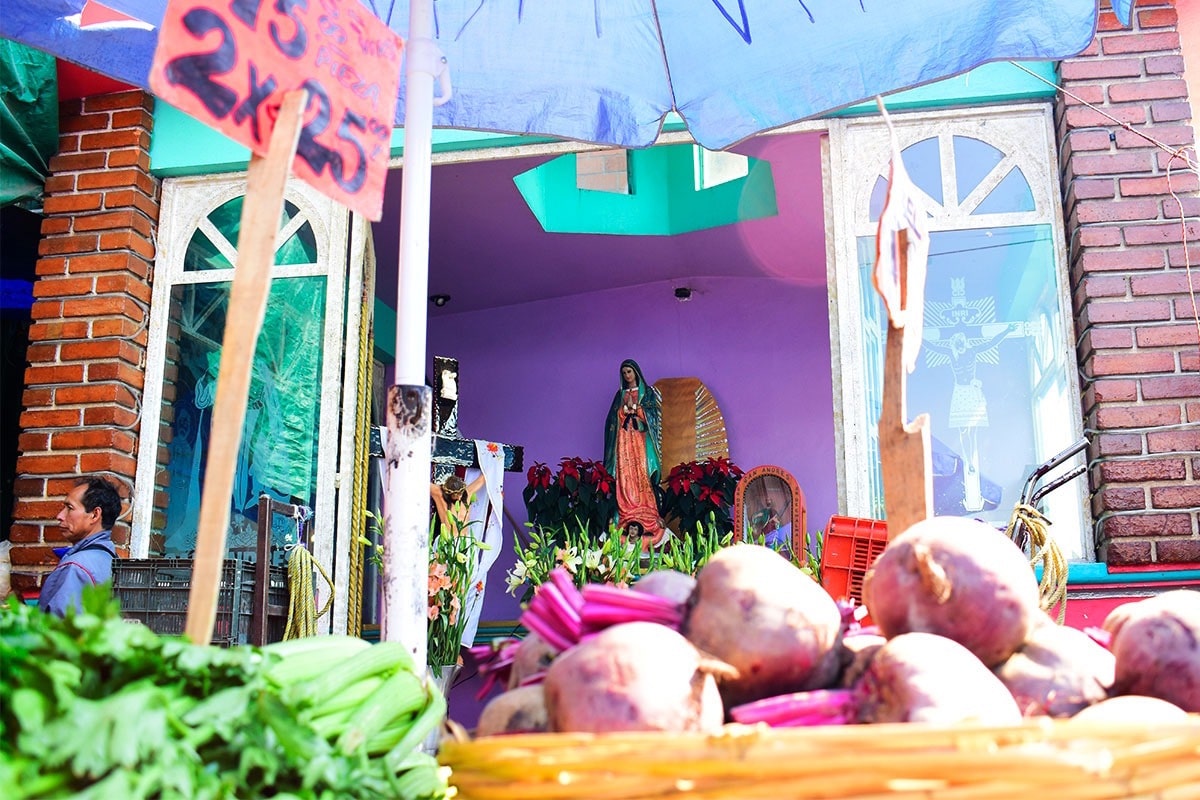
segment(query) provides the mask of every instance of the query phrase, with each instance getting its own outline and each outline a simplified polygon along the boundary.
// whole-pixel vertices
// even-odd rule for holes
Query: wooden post
[[[192,642],[205,644],[211,641],[221,572],[224,560],[234,474],[242,434],[255,347],[263,322],[282,211],[284,188],[297,145],[307,93],[304,89],[285,93],[271,136],[267,156],[251,156],[241,218],[237,262],[231,288],[218,375],[201,504],[185,634]]]
[[[922,336],[921,330],[909,331],[910,326],[896,327],[890,320],[886,340],[881,414],[878,427],[881,463],[889,538],[893,538],[913,524],[934,515],[931,473],[931,438],[928,414],[922,414],[908,424],[906,405],[906,372],[903,359],[904,337],[908,335]],[[901,308],[907,308],[908,235],[907,230],[897,231]]]

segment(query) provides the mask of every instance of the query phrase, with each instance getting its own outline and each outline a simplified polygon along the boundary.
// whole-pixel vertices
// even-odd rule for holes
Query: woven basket
[[[719,735],[641,733],[619,734],[533,734],[490,737],[471,741],[446,739],[439,753],[439,762],[451,767],[460,800],[595,800],[614,798],[827,798],[961,800],[1075,800],[1079,798],[1200,798],[1200,714],[1170,726],[1037,720],[1011,727],[901,725],[891,724],[781,730],[728,724]]]

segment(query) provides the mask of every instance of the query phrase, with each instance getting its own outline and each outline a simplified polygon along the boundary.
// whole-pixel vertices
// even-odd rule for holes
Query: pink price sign
[[[380,219],[404,41],[356,0],[170,0],[166,8],[150,76],[153,93],[265,157],[282,94],[295,89],[307,89],[309,96],[293,166],[295,174],[319,190],[374,221]]]

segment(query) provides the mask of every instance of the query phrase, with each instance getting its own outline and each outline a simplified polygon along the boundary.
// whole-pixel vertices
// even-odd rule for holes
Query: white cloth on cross
[[[475,497],[468,512],[468,528],[474,536],[476,531],[483,531],[479,537],[487,549],[481,550],[465,605],[467,621],[462,640],[463,646],[469,647],[474,644],[482,610],[488,572],[498,557],[503,544],[502,522],[503,511],[504,451],[501,444],[476,440],[477,459],[481,469],[467,469],[465,480],[469,484],[482,472],[484,479],[484,491]]]

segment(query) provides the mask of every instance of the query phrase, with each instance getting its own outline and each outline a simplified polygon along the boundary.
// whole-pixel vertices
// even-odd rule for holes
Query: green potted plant
[[[568,530],[585,532],[593,540],[598,540],[606,532],[616,510],[615,481],[602,462],[575,457],[562,459],[556,473],[543,463],[536,463],[527,471],[527,485],[522,493],[531,526],[562,534]]]
[[[670,528],[679,536],[693,536],[702,522],[710,522],[721,536],[733,532],[731,509],[737,484],[744,472],[727,458],[709,458],[701,462],[693,461],[680,464],[671,470],[659,492],[659,510]]]

